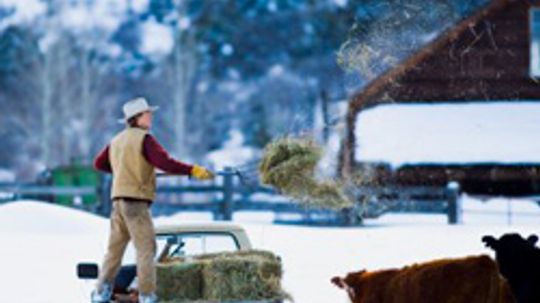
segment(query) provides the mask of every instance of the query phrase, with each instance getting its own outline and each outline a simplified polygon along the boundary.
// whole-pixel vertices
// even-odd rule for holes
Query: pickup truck
[[[157,257],[156,262],[160,262],[169,258],[180,257],[188,257],[203,254],[249,250],[253,249],[251,243],[244,229],[240,226],[235,224],[210,222],[211,223],[186,223],[156,227]],[[136,276],[136,266],[132,264],[122,266],[116,278],[114,285],[113,298],[115,299],[110,303],[137,303],[137,298],[136,291],[132,286]],[[77,266],[77,274],[80,279],[95,279],[98,277],[99,269],[97,264],[93,263],[79,263]],[[283,302],[279,300],[277,301],[263,301],[271,303]],[[130,253],[128,248],[127,254],[129,258]]]

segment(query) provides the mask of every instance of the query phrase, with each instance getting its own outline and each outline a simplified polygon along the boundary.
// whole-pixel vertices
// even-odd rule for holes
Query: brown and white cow
[[[332,283],[348,292],[351,302],[356,303],[428,303],[432,302],[445,303],[515,303],[507,281],[500,275],[496,263],[488,256],[483,255],[457,259],[443,259],[405,267],[401,269],[391,269],[369,272],[364,270],[350,273],[345,278],[335,277],[331,279]]]

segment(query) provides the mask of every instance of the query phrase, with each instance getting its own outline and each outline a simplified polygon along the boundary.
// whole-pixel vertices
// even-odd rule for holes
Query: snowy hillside
[[[3,302],[52,302],[86,302],[89,294],[80,294],[81,284],[76,278],[75,266],[80,261],[93,260],[100,255],[105,247],[106,236],[108,225],[107,221],[94,215],[71,209],[40,202],[24,201],[0,205],[0,238],[2,242],[2,256],[0,260],[0,283],[3,287]]]

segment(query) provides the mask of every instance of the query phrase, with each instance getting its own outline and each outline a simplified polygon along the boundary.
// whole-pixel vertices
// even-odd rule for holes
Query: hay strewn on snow
[[[269,251],[250,250],[244,251],[208,254],[185,258],[181,257],[169,259],[158,265],[157,295],[168,303],[189,302],[204,302],[275,300],[290,298],[281,288],[282,267],[281,260]]]
[[[315,179],[315,169],[322,155],[322,150],[312,139],[307,139],[283,138],[270,143],[265,148],[264,155],[259,167],[259,171],[263,183],[274,187],[280,190],[283,194],[287,195],[296,200],[309,205],[330,208],[343,208],[351,206],[353,204],[344,193],[342,186],[339,182],[332,180],[328,180],[321,182]]]

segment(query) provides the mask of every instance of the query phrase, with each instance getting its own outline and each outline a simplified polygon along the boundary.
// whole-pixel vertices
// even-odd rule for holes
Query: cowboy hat
[[[138,97],[127,102],[123,105],[122,109],[124,114],[124,118],[118,120],[119,123],[125,123],[131,118],[141,113],[148,111],[154,111],[158,109],[158,106],[149,106],[147,100],[142,97]]]

